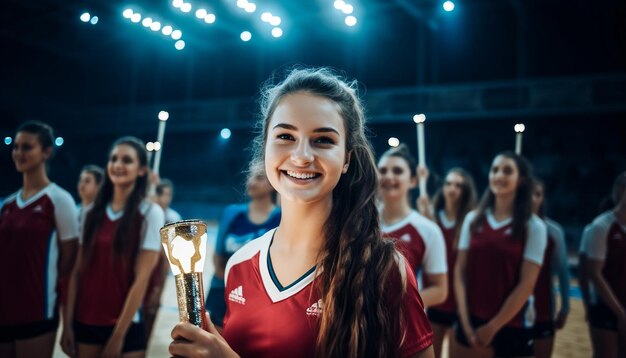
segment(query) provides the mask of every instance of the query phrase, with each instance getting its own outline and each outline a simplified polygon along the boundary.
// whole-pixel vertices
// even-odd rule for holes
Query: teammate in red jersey
[[[150,275],[157,262],[161,250],[159,230],[164,223],[163,210],[157,205],[146,200],[148,178],[147,155],[142,142],[133,137],[124,137],[115,142],[110,152],[104,182],[91,209],[86,213],[81,235],[81,246],[71,277],[68,295],[68,309],[64,315],[62,345],[64,352],[70,356],[91,357],[101,356],[106,357],[144,357],[146,341],[140,316],[138,312],[146,291]]]
[[[410,207],[409,202],[409,191],[417,185],[417,177],[415,161],[404,144],[384,152],[378,163],[378,167],[380,182],[380,196],[383,202],[380,212],[383,235],[394,239],[398,248],[406,257],[411,267],[420,278],[420,294],[426,307],[441,303],[446,299],[448,286],[447,281],[447,269],[445,243],[441,229],[434,223]]]
[[[173,341],[169,349],[172,355],[179,356],[336,357],[357,357],[432,356],[432,334],[410,269],[395,249],[393,243],[382,238],[376,206],[377,174],[373,154],[365,136],[363,111],[355,89],[327,70],[293,70],[282,83],[268,88],[264,97],[262,129],[257,141],[257,151],[251,165],[264,167],[271,184],[280,193],[283,215],[277,229],[246,245],[229,260],[225,274],[226,281],[227,309],[222,338],[211,324],[210,333],[188,323],[177,324],[172,333]]]
[[[31,121],[25,123],[18,128],[12,152],[12,157],[17,171],[22,174],[23,184],[21,190],[6,198],[0,210],[0,272],[4,272],[0,285],[0,357],[51,357],[59,321],[58,307],[66,289],[64,283],[73,265],[77,247],[78,227],[74,202],[70,194],[49,180],[46,171],[46,163],[52,157],[54,137],[51,127],[41,122]]]
[[[601,357],[624,357],[626,353],[626,286],[624,279],[626,275],[626,172],[619,175],[615,181],[613,192],[613,201],[617,204],[613,209],[598,216],[589,226],[588,235],[585,245],[587,274],[593,288],[589,293],[589,299],[588,316],[594,352],[594,356]]]
[[[455,270],[455,290],[459,313],[460,325],[457,329],[454,357],[512,357],[533,356],[530,328],[533,324],[534,312],[531,296],[543,261],[547,240],[547,229],[542,220],[532,214],[531,196],[533,187],[532,168],[524,158],[511,152],[504,152],[495,157],[489,173],[489,186],[477,209],[467,214],[462,227]]]
[[[454,281],[453,273],[456,260],[458,241],[463,220],[468,212],[476,206],[477,196],[473,179],[469,173],[461,168],[456,167],[449,170],[445,177],[443,187],[437,191],[433,197],[432,206],[427,196],[420,196],[418,203],[421,213],[437,223],[443,232],[446,246],[446,254],[448,269],[448,296],[442,304],[427,308],[427,314],[433,328],[435,357],[441,357],[443,342],[450,335],[453,325],[458,321],[457,308],[453,285]],[[428,169],[417,168],[423,175],[428,176]],[[449,345],[453,344],[453,339],[448,339]]]
[[[567,259],[567,250],[564,232],[559,224],[545,216],[544,194],[545,186],[542,181],[536,180],[533,192],[533,212],[545,221],[548,234],[548,240],[543,263],[533,294],[536,312],[535,324],[533,328],[535,358],[548,358],[552,356],[555,331],[564,327],[569,311],[569,275]],[[553,277],[558,276],[561,307],[557,312],[554,296]]]

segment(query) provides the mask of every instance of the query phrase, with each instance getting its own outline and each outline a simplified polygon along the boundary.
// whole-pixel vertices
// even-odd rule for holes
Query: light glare
[[[83,13],[80,17],[80,20],[83,22],[89,22],[89,21],[91,17],[89,13],[87,12]]]
[[[282,20],[281,19],[279,16],[273,16],[269,21],[269,23],[273,26],[278,26],[280,25]]]
[[[345,24],[348,26],[355,26],[357,22],[357,18],[351,15],[345,18]]]
[[[161,25],[160,22],[156,21],[152,23],[150,27],[151,30],[156,32],[160,30],[161,29]]]
[[[216,17],[215,14],[209,13],[211,14],[207,14],[204,18],[204,21],[209,24],[211,24],[215,22],[216,21]]]
[[[195,13],[195,15],[198,19],[202,19],[205,18],[207,14],[207,11],[208,10],[200,8],[202,9],[198,9]]]
[[[399,139],[395,137],[390,137],[388,140],[388,145],[392,147],[398,147],[400,143]]]
[[[174,30],[171,34],[172,39],[177,40],[179,40],[182,36],[182,32],[179,30]]]
[[[171,26],[167,25],[163,27],[161,31],[162,31],[162,34],[168,36],[172,34],[173,28]]]
[[[272,29],[271,33],[273,37],[277,38],[282,36],[283,34],[282,28],[276,27]]]
[[[178,50],[180,50],[184,49],[185,45],[185,42],[182,40],[178,40],[175,44],[175,48]]]
[[[452,1],[448,0],[443,3],[443,8],[446,12],[450,12],[454,10],[455,8],[455,3]]]
[[[267,12],[263,12],[261,16],[261,20],[264,22],[269,22],[272,18],[273,17],[271,13]]]
[[[245,31],[241,33],[240,37],[242,41],[246,42],[250,40],[252,36],[252,35],[249,31]]]

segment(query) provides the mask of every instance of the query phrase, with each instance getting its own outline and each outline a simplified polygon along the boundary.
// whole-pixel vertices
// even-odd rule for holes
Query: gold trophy
[[[204,329],[209,330],[205,316],[204,293],[202,279],[202,273],[205,261],[207,239],[206,224],[198,220],[186,220],[168,224],[160,229],[161,241],[175,278],[180,322],[189,322]]]

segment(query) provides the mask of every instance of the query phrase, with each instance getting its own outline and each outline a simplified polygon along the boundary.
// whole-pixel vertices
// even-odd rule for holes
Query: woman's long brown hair
[[[405,281],[400,279],[401,292],[385,293],[388,282],[402,276],[397,253],[392,242],[384,240],[381,235],[375,200],[378,185],[377,172],[372,150],[365,134],[363,109],[355,88],[355,83],[348,84],[326,69],[295,69],[279,85],[267,85],[261,105],[260,131],[255,142],[255,154],[250,168],[257,168],[264,160],[264,153],[268,124],[276,107],[282,98],[293,93],[307,93],[329,99],[336,103],[346,129],[346,153],[350,153],[349,168],[333,191],[333,205],[324,229],[326,242],[317,264],[318,275],[316,286],[320,292],[323,304],[316,353],[318,357],[398,357],[402,336],[402,319],[401,298],[406,290]]]

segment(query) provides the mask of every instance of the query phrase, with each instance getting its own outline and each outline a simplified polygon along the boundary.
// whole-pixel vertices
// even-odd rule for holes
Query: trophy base
[[[202,281],[202,273],[196,272],[191,273],[184,273],[175,276],[179,314],[179,318],[181,322],[189,322],[206,330],[208,330],[208,326],[205,314],[204,293]]]

